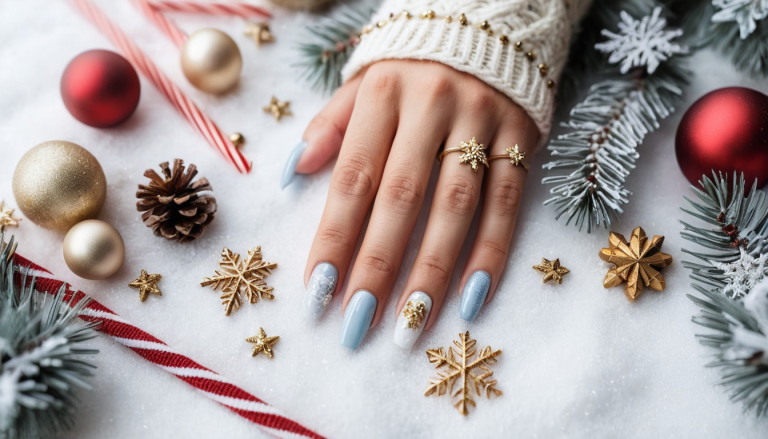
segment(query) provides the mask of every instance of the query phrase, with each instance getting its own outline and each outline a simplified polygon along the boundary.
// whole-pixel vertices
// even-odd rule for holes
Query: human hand
[[[444,300],[455,265],[481,197],[483,198],[476,237],[459,286],[461,293],[460,318],[472,322],[482,306],[492,298],[506,262],[527,171],[510,163],[508,148],[533,151],[539,132],[532,119],[514,101],[478,79],[439,63],[405,60],[386,60],[375,63],[342,86],[309,126],[287,163],[282,184],[288,185],[296,173],[309,174],[317,171],[338,153],[324,212],[310,252],[305,273],[305,284],[308,288],[310,313],[315,317],[321,316],[331,297],[350,276],[344,299],[341,344],[353,350],[360,345],[369,327],[379,321],[397,275],[408,242],[425,198],[434,163],[443,143],[448,151],[475,137],[486,146],[487,157],[505,156],[473,171],[471,165],[459,163],[460,152],[448,152],[442,160],[429,219],[422,243],[398,303],[394,342],[405,349],[413,345],[423,329],[431,327]],[[351,273],[347,273],[370,206],[374,206],[365,235]]]

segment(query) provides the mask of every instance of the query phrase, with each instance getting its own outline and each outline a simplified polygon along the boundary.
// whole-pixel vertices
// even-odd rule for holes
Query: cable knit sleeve
[[[343,71],[345,80],[354,76],[360,69],[373,62],[385,59],[414,59],[436,61],[473,75],[505,94],[526,110],[541,132],[541,139],[545,140],[550,132],[556,85],[565,64],[573,25],[583,15],[591,0],[385,0],[370,25],[363,30],[361,41]]]

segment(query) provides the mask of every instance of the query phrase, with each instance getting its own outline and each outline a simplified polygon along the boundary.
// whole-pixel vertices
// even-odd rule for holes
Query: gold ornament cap
[[[24,155],[16,166],[12,183],[14,196],[20,210],[32,222],[44,228],[64,232],[79,222],[98,216],[105,202],[107,187],[106,178],[102,168],[97,159],[89,152],[77,144],[65,141],[48,141],[35,146]]]
[[[226,92],[235,86],[239,80],[242,68],[242,58],[240,50],[234,40],[227,34],[216,29],[207,28],[198,30],[189,36],[181,51],[181,66],[184,74],[191,84],[202,91],[218,94]]]
[[[96,220],[86,220],[72,227],[65,237],[63,244],[63,253],[66,264],[73,273],[82,278],[92,280],[100,280],[110,277],[120,269],[124,259],[125,249],[122,237],[114,227],[104,221]]]

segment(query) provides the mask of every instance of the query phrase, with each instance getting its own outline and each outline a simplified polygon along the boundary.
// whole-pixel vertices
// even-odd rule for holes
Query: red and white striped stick
[[[275,437],[301,439],[323,439],[323,437],[284,415],[278,410],[255,396],[236,386],[222,376],[174,350],[165,343],[130,323],[96,301],[89,298],[90,302],[81,312],[79,318],[87,322],[99,322],[95,329],[111,337],[117,342],[129,348],[145,359],[191,385],[204,395],[257,425]],[[40,292],[55,295],[63,285],[66,285],[66,293],[64,302],[71,306],[88,297],[84,292],[72,290],[66,283],[51,278],[51,272],[16,254],[14,258],[18,268],[29,268],[27,281],[36,276],[35,289]]]
[[[238,16],[246,19],[256,17],[267,18],[271,18],[271,14],[265,9],[261,7],[244,3],[230,3],[183,1],[150,0],[148,3],[153,9],[159,12],[172,12],[195,13],[200,13],[212,15],[221,15]]]
[[[213,147],[217,150],[242,173],[249,173],[251,165],[235,146],[227,136],[223,134],[213,121],[198,108],[151,60],[148,56],[141,51],[135,43],[131,40],[100,10],[88,0],[71,0],[74,6],[88,19],[95,24],[129,61],[161,91],[167,98],[184,116],[192,126],[198,130]]]
[[[146,0],[134,0],[133,2],[145,16],[151,20],[156,26],[171,39],[178,48],[182,47],[188,38],[187,34],[183,31],[171,20],[166,17],[156,9]]]

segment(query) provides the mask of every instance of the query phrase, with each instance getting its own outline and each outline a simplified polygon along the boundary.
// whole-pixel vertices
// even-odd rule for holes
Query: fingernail
[[[284,168],[281,183],[281,189],[283,189],[289,185],[293,180],[296,174],[295,171],[296,167],[301,156],[307,146],[307,141],[302,141],[297,145],[296,145],[289,156]]]
[[[374,317],[377,301],[373,294],[365,290],[359,290],[354,295],[347,306],[342,325],[340,340],[341,345],[351,350],[355,349],[360,345],[368,330]]]
[[[486,271],[476,271],[470,277],[464,287],[461,298],[461,302],[459,311],[461,319],[471,322],[474,321],[484,303],[491,284],[491,277]]]
[[[312,318],[317,319],[321,317],[332,298],[332,295],[336,287],[338,279],[338,270],[330,263],[324,262],[317,265],[312,272],[307,290],[308,298],[307,304],[309,313]]]
[[[401,348],[408,349],[412,347],[421,334],[427,321],[432,305],[432,300],[425,292],[417,291],[410,295],[397,320],[394,335],[394,343]]]

